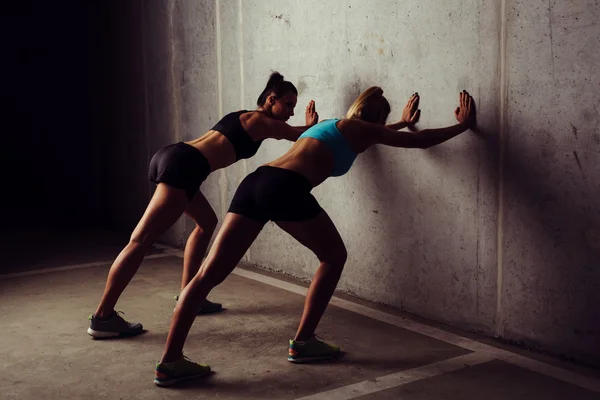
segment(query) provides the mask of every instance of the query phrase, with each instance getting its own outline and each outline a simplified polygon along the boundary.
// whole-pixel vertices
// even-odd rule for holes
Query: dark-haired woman
[[[86,332],[95,338],[102,338],[137,335],[143,331],[142,324],[126,322],[114,309],[119,298],[139,268],[146,252],[155,240],[178,220],[184,213],[196,223],[196,227],[189,237],[185,245],[181,291],[196,274],[218,221],[216,214],[207,200],[198,188],[211,172],[233,165],[237,160],[253,157],[265,139],[272,138],[294,141],[307,129],[318,122],[318,115],[315,111],[314,101],[310,101],[306,109],[306,127],[292,127],[285,122],[294,114],[298,93],[296,87],[276,71],[271,75],[265,88],[257,100],[257,109],[253,111],[242,110],[225,115],[215,126],[202,136],[191,141],[172,144],[158,150],[150,161],[148,179],[158,185],[141,219],[132,233],[129,242],[117,257],[110,269],[103,296],[94,314],[90,315],[90,326]],[[221,305],[205,299],[199,303],[198,313],[206,313],[221,310]]]

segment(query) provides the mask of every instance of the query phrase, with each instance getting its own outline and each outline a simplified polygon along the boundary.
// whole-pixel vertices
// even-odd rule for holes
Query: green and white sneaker
[[[156,363],[154,384],[163,387],[172,385],[182,381],[194,379],[208,375],[211,370],[210,366],[205,364],[199,364],[191,361],[187,357],[183,356],[180,360],[169,363]]]
[[[89,316],[90,326],[87,331],[88,334],[95,338],[100,338],[123,337],[134,336],[143,333],[143,326],[139,323],[130,323],[124,320],[119,314],[125,314],[120,311],[114,311],[107,319],[100,319],[93,314]]]
[[[290,340],[289,345],[289,352],[288,361],[295,363],[302,363],[333,358],[340,356],[340,348],[337,346],[328,344],[323,341],[317,339],[315,335],[308,340],[303,342]]]
[[[218,312],[222,311],[222,304],[212,302],[206,299],[205,302],[198,307],[197,314],[209,314]],[[180,297],[177,295],[173,298],[177,301]]]

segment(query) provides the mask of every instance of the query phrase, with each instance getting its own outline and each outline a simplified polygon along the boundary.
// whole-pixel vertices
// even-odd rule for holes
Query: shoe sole
[[[154,384],[160,387],[165,387],[173,385],[177,383],[178,383],[190,380],[196,379],[207,376],[210,372],[209,370],[208,372],[200,373],[202,374],[189,375],[182,377],[175,378],[168,380],[164,381],[160,381],[156,379],[154,380]]]
[[[140,331],[126,332],[120,332],[98,331],[92,329],[92,328],[88,328],[87,333],[94,338],[99,339],[110,338],[135,336],[142,333],[143,329],[138,330]]]
[[[293,358],[288,357],[288,361],[294,363],[305,363],[315,361],[331,359],[336,358],[340,355],[337,354],[335,355],[325,356],[313,357]]]
[[[222,306],[221,308],[215,309],[208,309],[208,310],[200,308],[196,313],[198,315],[204,315],[216,313],[224,311],[223,310]],[[174,313],[176,310],[176,308],[174,308],[173,311]]]

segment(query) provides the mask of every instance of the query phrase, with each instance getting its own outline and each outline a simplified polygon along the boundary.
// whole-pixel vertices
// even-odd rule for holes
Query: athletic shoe
[[[317,339],[315,335],[308,340],[303,342],[290,340],[289,345],[289,352],[288,361],[296,363],[302,363],[333,358],[339,356],[340,352],[340,348],[337,346],[328,344],[323,341]]]
[[[143,326],[139,323],[130,323],[123,319],[120,315],[125,313],[112,311],[114,312],[106,319],[100,319],[93,314],[89,316],[90,326],[87,331],[88,334],[95,338],[102,338],[119,337],[134,336],[143,332]]]
[[[208,300],[206,300],[202,305],[198,307],[197,314],[208,314],[215,313],[221,311],[222,311],[222,304],[219,303],[215,303]],[[177,301],[179,297],[180,296],[175,296],[175,300]]]
[[[198,364],[191,361],[187,357],[183,356],[180,360],[169,363],[156,363],[154,384],[161,387],[168,386],[187,380],[198,378],[206,375],[210,373],[210,366],[205,364]]]

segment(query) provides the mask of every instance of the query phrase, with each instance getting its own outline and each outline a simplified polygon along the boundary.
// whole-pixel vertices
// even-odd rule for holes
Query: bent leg
[[[191,218],[196,223],[196,227],[190,235],[186,243],[184,254],[184,268],[181,285],[181,291],[188,284],[198,271],[206,252],[208,246],[218,222],[216,215],[210,204],[202,193],[198,192],[185,210],[185,214]]]
[[[238,214],[228,213],[200,270],[181,293],[172,321],[161,363],[167,363],[176,361],[182,358],[184,344],[195,317],[198,303],[207,297],[208,293],[231,273],[261,231],[263,224]]]
[[[209,202],[201,192],[197,192],[185,211],[185,214],[193,220],[197,225],[190,235],[186,243],[184,254],[183,272],[181,284],[181,292],[197,272],[206,253],[207,248],[218,222],[218,219]],[[222,310],[222,305],[218,303],[214,303],[205,299],[199,303],[198,313],[201,314],[217,312]]]
[[[333,223],[324,210],[318,216],[309,220],[299,222],[275,221],[281,228],[313,252],[320,261],[320,265],[313,278],[306,297],[304,308],[300,323],[294,341],[305,341],[313,336],[317,326],[323,315],[339,281],[347,257],[347,253],[342,239]]]
[[[155,192],[141,219],[132,234],[129,242],[116,258],[110,269],[104,292],[95,314],[96,317],[104,318],[112,314],[119,298],[137,271],[146,252],[159,235],[163,233],[176,222],[183,212],[188,202],[185,192],[180,189],[176,189],[160,182],[157,187]]]

